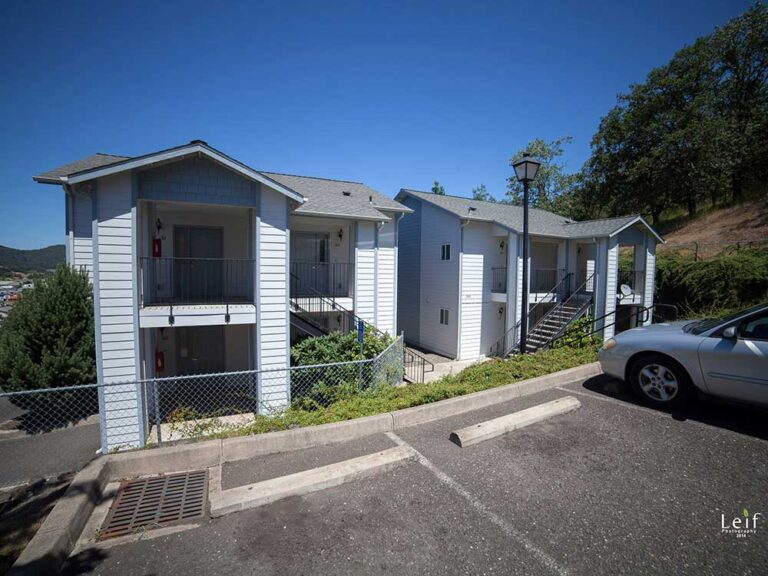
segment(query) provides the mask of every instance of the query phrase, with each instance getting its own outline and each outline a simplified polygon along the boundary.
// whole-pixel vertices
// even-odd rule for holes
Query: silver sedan
[[[607,340],[599,351],[599,361],[604,372],[629,382],[635,393],[648,403],[659,406],[678,406],[695,396],[696,391],[733,400],[768,406],[768,302],[724,317],[693,321],[657,324],[631,329]]]

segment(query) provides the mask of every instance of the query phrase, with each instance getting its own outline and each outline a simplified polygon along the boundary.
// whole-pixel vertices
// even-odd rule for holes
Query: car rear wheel
[[[681,365],[670,358],[662,355],[647,355],[636,360],[632,365],[630,372],[630,383],[635,393],[644,401],[649,404],[662,407],[674,407],[682,405],[688,402],[692,395],[692,385],[686,371]]]

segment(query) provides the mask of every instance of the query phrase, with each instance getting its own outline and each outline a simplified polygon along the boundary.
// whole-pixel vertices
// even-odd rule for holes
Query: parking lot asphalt
[[[75,425],[44,433],[28,434],[19,430],[0,431],[0,488],[78,471],[96,456],[96,451],[100,446],[99,426],[98,421],[92,419]]]
[[[358,441],[261,459],[224,466],[223,479],[226,488],[354,457],[367,449],[378,450],[399,442],[412,446],[421,456],[402,467],[361,480],[216,519],[202,519],[196,529],[97,550],[86,550],[72,557],[66,573],[129,574],[203,573],[210,574],[385,574],[764,574],[768,561],[768,421],[764,414],[736,407],[701,404],[672,414],[637,406],[622,384],[602,376],[451,418]],[[582,403],[579,409],[464,449],[448,441],[450,431],[572,394]],[[764,514],[754,533],[742,538],[722,532],[721,524],[741,515],[744,509]]]

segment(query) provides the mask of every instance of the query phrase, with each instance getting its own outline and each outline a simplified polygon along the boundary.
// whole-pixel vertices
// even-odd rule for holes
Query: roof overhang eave
[[[379,217],[373,216],[366,216],[334,213],[312,212],[304,212],[297,210],[292,213],[298,216],[329,218],[351,220],[360,220],[378,222],[391,220],[391,218],[382,213]]]
[[[374,204],[373,203],[372,207],[378,210],[388,211],[391,212],[412,213],[415,211],[405,206],[397,207],[382,206]]]
[[[613,237],[619,234],[623,231],[632,226],[638,223],[642,223],[651,234],[659,240],[662,244],[666,244],[666,242],[661,235],[658,234],[642,216],[639,215],[633,219],[615,230],[608,235],[608,237]]]
[[[256,181],[278,191],[296,202],[303,203],[305,200],[304,196],[295,191],[207,146],[196,143],[182,146],[115,163],[110,165],[70,174],[65,181],[71,184],[75,184],[166,161],[173,160],[196,154],[201,154],[217,162],[251,180]]]
[[[57,185],[61,185],[66,183],[66,178],[53,178],[47,177],[35,176],[31,178],[37,183]]]

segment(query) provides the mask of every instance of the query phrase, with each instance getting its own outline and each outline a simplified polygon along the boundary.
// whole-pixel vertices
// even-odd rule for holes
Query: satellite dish
[[[620,291],[622,295],[622,297],[627,297],[632,295],[633,294],[633,290],[630,286],[626,284],[622,284],[620,287]]]

